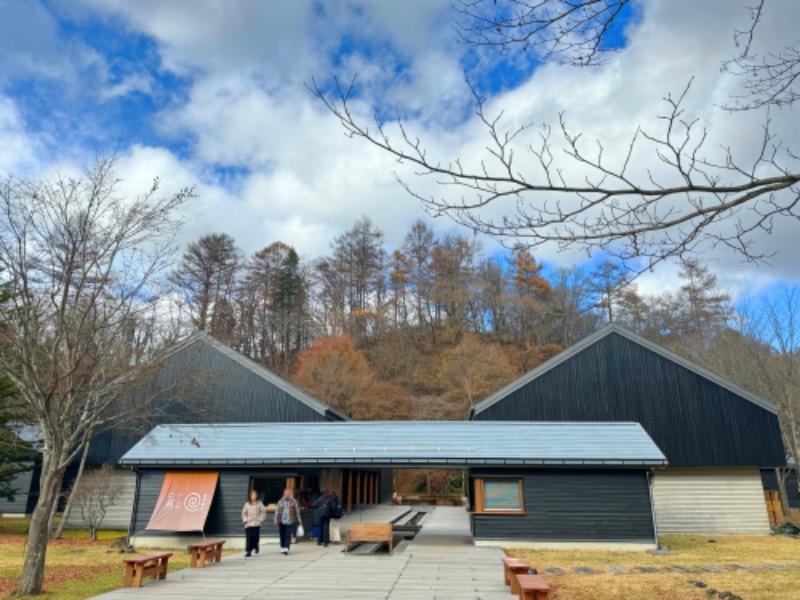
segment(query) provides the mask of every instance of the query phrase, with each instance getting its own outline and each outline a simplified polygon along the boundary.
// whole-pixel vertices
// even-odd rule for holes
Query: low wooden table
[[[211,562],[221,562],[223,545],[225,544],[225,540],[206,540],[208,541],[195,543],[189,546],[190,558],[190,566],[193,568],[204,568],[207,560]]]
[[[173,553],[162,552],[143,556],[124,558],[123,562],[125,566],[124,587],[141,587],[143,577],[148,577],[154,579],[166,579],[168,567],[168,562]]]
[[[518,583],[516,577],[519,574],[527,574],[530,569],[530,565],[528,562],[521,559],[510,557],[503,557],[504,575],[504,584],[511,587],[511,593],[515,594],[519,593]]]
[[[345,552],[349,553],[352,543],[371,542],[377,543],[382,542],[388,543],[390,554],[393,554],[393,527],[391,523],[353,523],[347,537]]]
[[[542,577],[538,575],[528,574],[520,574],[516,576],[519,591],[518,592],[520,600],[546,600],[550,591],[550,587]]]

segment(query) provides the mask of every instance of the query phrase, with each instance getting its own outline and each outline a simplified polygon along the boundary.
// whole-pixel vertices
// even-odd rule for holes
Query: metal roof
[[[158,426],[122,457],[121,464],[131,466],[193,466],[365,465],[489,466],[538,465],[663,465],[668,461],[640,424],[619,422],[607,423],[544,422],[394,421],[377,422],[263,423]]]
[[[522,387],[604,338],[611,334],[617,334],[653,352],[714,383],[772,413],[777,414],[777,408],[774,404],[720,376],[641,336],[623,327],[613,323],[605,326],[552,358],[475,405],[471,410],[470,418],[502,400],[511,393]]]

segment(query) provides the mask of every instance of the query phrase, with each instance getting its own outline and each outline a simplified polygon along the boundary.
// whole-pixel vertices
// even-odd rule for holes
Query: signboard
[[[146,528],[148,530],[184,532],[195,531],[202,531],[213,499],[218,479],[219,472],[170,472],[166,473],[157,504]]]

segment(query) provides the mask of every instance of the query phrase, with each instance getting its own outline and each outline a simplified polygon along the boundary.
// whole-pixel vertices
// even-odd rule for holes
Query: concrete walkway
[[[502,581],[502,551],[495,548],[476,547],[470,543],[468,515],[463,508],[437,507],[421,521],[422,530],[412,542],[401,546],[394,555],[344,555],[342,546],[331,546],[323,549],[308,541],[296,545],[288,557],[280,556],[276,544],[263,545],[261,554],[247,560],[240,554],[225,557],[222,563],[201,569],[187,569],[171,573],[166,581],[149,582],[141,589],[120,589],[95,598],[106,600],[194,599],[198,598],[294,600],[305,597],[319,597],[327,600],[372,599],[395,600],[508,600],[510,596]],[[402,507],[380,507],[349,517],[347,521],[379,522],[391,520],[408,510]]]

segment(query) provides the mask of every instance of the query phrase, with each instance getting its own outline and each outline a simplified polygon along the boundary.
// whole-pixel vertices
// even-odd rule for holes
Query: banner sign
[[[148,530],[184,532],[195,531],[202,531],[213,499],[218,479],[219,472],[167,472],[162,487],[155,509],[146,528]]]

